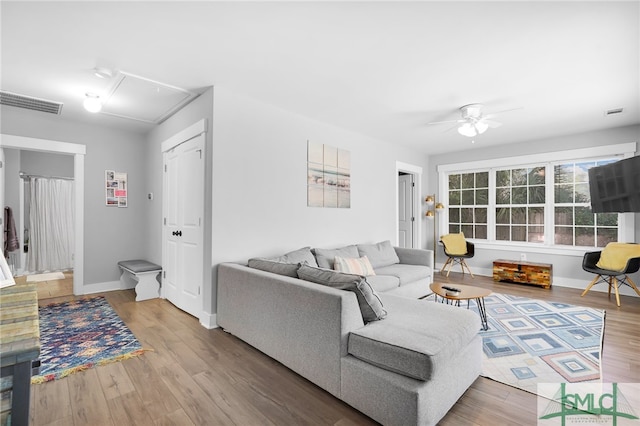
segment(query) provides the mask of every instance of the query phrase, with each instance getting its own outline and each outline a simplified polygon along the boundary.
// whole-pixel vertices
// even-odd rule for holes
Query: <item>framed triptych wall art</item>
[[[351,156],[350,151],[324,144],[308,142],[307,171],[307,198],[309,207],[351,208],[351,192],[350,188],[351,182]]]

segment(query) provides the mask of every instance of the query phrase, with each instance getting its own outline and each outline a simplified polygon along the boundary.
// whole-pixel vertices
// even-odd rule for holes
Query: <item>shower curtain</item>
[[[33,273],[68,270],[73,268],[73,259],[75,234],[74,229],[75,217],[74,182],[70,180],[38,177],[29,177],[30,191],[30,209],[29,218],[30,240],[26,263],[26,270]]]

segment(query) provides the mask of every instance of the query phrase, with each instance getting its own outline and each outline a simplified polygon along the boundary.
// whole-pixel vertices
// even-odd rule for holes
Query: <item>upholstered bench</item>
[[[120,278],[122,285],[126,288],[130,287],[132,280],[136,282],[135,288],[136,294],[136,301],[146,300],[159,297],[159,290],[160,286],[156,276],[162,271],[162,267],[145,260],[127,260],[118,262],[118,265],[122,271]]]

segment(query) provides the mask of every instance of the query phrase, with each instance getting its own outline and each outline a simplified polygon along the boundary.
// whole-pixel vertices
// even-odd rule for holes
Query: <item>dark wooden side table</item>
[[[469,300],[474,299],[476,300],[481,321],[482,330],[488,330],[488,321],[484,301],[484,297],[488,296],[492,293],[490,290],[479,287],[458,284],[444,283],[434,283],[430,285],[430,289],[437,295],[435,299],[437,303],[438,296],[448,303],[460,306],[460,301],[465,300],[467,301],[467,308],[469,308]],[[459,289],[459,293],[454,295],[448,290],[442,287],[451,287]]]
[[[37,360],[40,354],[40,341],[37,294],[35,283],[22,283],[0,289],[0,354],[1,378],[11,377],[11,424],[17,426],[28,425],[29,421],[30,387],[33,361]],[[3,413],[3,419],[10,413]],[[8,388],[3,392],[9,392]]]

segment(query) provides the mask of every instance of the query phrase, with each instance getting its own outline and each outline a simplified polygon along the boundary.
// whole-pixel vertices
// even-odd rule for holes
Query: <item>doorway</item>
[[[398,178],[398,247],[405,248],[413,248],[414,242],[413,242],[415,219],[414,210],[414,190],[415,184],[413,175],[405,172],[400,172]]]
[[[397,185],[396,200],[397,212],[396,216],[397,220],[397,239],[396,246],[404,248],[422,248],[421,227],[422,223],[420,211],[421,204],[420,191],[422,171],[421,167],[405,163],[397,162],[396,167]]]
[[[75,229],[74,222],[75,201],[74,196],[74,158],[70,155],[23,150],[13,153],[16,164],[13,168],[19,167],[18,178],[6,179],[6,186],[15,186],[11,192],[18,192],[18,203],[9,199],[9,188],[5,188],[7,195],[5,199],[7,205],[13,206],[20,243],[18,271],[27,274],[62,271],[68,272],[73,270],[74,238]]]
[[[75,187],[73,191],[75,200],[74,212],[75,216],[74,231],[73,278],[73,293],[77,295],[83,294],[84,264],[84,158],[86,151],[85,145],[11,135],[1,134],[0,139],[0,156],[4,157],[4,148],[32,152],[63,154],[72,157],[73,169],[73,175],[75,179]],[[2,179],[2,191],[0,191],[0,204],[5,205],[5,185],[6,179]],[[5,168],[3,163],[3,174]]]

